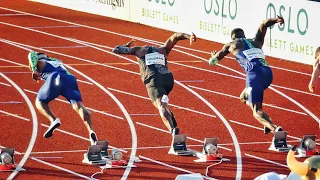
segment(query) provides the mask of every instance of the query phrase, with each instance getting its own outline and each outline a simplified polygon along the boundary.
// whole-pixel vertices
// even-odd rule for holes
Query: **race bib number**
[[[253,48],[251,49],[250,49],[243,51],[243,53],[250,62],[253,59],[265,59],[265,56],[262,50],[258,48]]]
[[[164,55],[157,52],[153,53],[152,53],[145,55],[145,59],[146,65],[160,64],[161,65],[165,66],[165,57]]]

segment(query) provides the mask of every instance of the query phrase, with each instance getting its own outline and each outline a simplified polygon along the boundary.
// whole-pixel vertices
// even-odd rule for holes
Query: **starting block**
[[[96,145],[93,145],[89,146],[88,152],[84,154],[84,159],[82,162],[87,164],[94,165],[99,165],[101,169],[112,168],[126,168],[128,165],[128,161],[122,159],[123,156],[121,151],[118,149],[113,149],[111,155],[108,152],[109,141],[97,141]],[[136,158],[134,162],[141,162],[140,159]],[[133,167],[137,167],[134,165],[130,166]]]
[[[193,153],[187,149],[186,142],[186,135],[184,134],[180,135],[174,135],[172,141],[171,147],[168,153],[169,154],[177,155],[188,156],[192,155]]]
[[[0,172],[5,171],[14,171],[16,168],[16,166],[14,158],[14,148],[2,148],[4,149],[0,149]],[[19,171],[24,171],[26,170],[22,168],[21,167]]]
[[[193,161],[198,162],[205,162],[222,161],[230,161],[229,159],[225,158],[223,158],[223,155],[219,153],[218,146],[218,138],[216,137],[212,138],[205,138],[202,150],[202,152],[199,152],[194,150],[190,150],[194,156],[198,157],[199,159]]]
[[[82,162],[87,164],[94,165],[105,165],[106,163],[106,159],[102,157],[101,151],[102,151],[103,146],[101,145],[93,145],[89,146],[87,153],[84,154],[84,158]]]
[[[279,132],[275,132],[274,135],[271,145],[269,148],[269,150],[275,151],[278,152],[289,152],[291,147],[290,145],[287,145],[287,139],[286,141],[287,135],[287,131],[277,131]]]
[[[316,135],[304,135],[301,141],[300,145],[297,149],[297,153],[296,157],[307,157],[311,156],[318,155],[320,154],[320,152],[317,148],[316,150],[316,144],[315,139],[316,141]]]

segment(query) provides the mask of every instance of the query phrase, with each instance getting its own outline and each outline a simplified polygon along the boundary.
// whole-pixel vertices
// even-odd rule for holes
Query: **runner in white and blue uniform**
[[[240,100],[244,103],[251,107],[253,111],[253,116],[264,126],[264,130],[265,134],[271,132],[281,131],[282,127],[274,124],[271,119],[262,109],[264,90],[268,88],[272,81],[273,77],[272,71],[265,60],[265,56],[262,50],[262,47],[264,43],[264,38],[268,27],[269,27],[277,23],[283,24],[284,22],[283,18],[278,16],[278,18],[272,18],[264,21],[260,26],[254,39],[248,39],[246,38],[243,30],[239,28],[234,29],[231,33],[232,42],[225,44],[221,51],[216,53],[214,52],[209,60],[209,65],[215,65],[228,54],[232,53],[246,73],[246,87],[242,92],[240,96]]]
[[[40,52],[31,51],[28,55],[29,67],[32,72],[33,79],[37,81],[41,79],[45,81],[38,93],[36,100],[36,106],[40,113],[44,115],[52,123],[46,132],[45,131],[44,137],[47,138],[51,137],[54,130],[59,127],[61,123],[59,118],[54,115],[49,106],[49,103],[60,95],[66,98],[71,104],[73,108],[80,116],[84,121],[87,128],[89,132],[89,136],[91,145],[95,144],[97,140],[97,136],[92,127],[92,122],[90,112],[86,108],[82,102],[81,95],[77,84],[76,77],[71,74],[65,67],[61,60],[49,57],[45,54]]]

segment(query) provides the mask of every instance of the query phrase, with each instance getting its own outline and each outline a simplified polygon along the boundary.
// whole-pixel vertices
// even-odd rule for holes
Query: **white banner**
[[[72,9],[130,21],[164,29],[172,31],[185,32],[189,33],[194,32],[198,37],[222,43],[231,42],[230,33],[233,29],[238,27],[244,30],[247,38],[253,38],[255,35],[261,22],[266,19],[278,15],[282,16],[286,23],[282,26],[276,25],[267,31],[263,50],[266,55],[307,64],[312,64],[315,50],[320,45],[317,30],[319,29],[318,22],[320,3],[311,1],[291,0],[193,0],[33,0],[35,1]]]
[[[130,11],[129,7],[130,0],[30,0],[33,1],[38,2],[46,4],[65,8],[79,11],[98,15],[110,17],[129,21],[129,11]]]

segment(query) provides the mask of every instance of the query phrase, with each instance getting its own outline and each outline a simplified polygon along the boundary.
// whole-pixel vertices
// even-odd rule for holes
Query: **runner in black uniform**
[[[145,85],[149,96],[153,104],[159,111],[161,117],[165,125],[171,133],[172,135],[179,134],[179,128],[177,128],[177,123],[174,117],[172,112],[169,110],[168,105],[169,100],[168,96],[172,89],[174,84],[174,79],[172,74],[168,68],[167,57],[174,46],[179,40],[190,39],[190,46],[196,40],[196,36],[192,33],[192,35],[187,34],[183,33],[174,33],[165,43],[162,47],[146,46],[137,46],[130,48],[130,46],[133,41],[131,41],[125,45],[117,46],[113,49],[113,52],[119,54],[124,54],[135,55],[138,59],[140,70],[140,74],[141,78]]]

